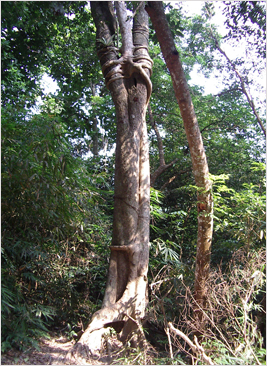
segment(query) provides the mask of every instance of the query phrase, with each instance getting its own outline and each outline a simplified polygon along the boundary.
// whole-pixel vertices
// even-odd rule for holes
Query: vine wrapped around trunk
[[[91,2],[92,13],[97,30],[97,52],[107,86],[110,90],[116,111],[117,129],[115,167],[115,178],[113,231],[108,278],[102,308],[94,314],[88,327],[72,351],[72,355],[82,355],[87,356],[98,355],[102,346],[102,336],[107,326],[112,327],[119,333],[118,338],[123,342],[130,338],[134,346],[145,340],[140,326],[148,300],[147,295],[148,284],[147,277],[149,254],[150,187],[149,150],[145,117],[148,103],[151,94],[152,86],[150,79],[152,63],[148,53],[148,16],[144,9],[144,5],[140,4],[134,18],[133,29],[127,15],[126,7],[123,1],[117,1],[115,5],[122,38],[122,46],[120,50],[115,47],[113,40],[116,25],[112,2]]]

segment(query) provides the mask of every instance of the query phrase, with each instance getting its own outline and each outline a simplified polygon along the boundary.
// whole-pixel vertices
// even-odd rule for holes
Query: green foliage
[[[171,263],[174,265],[180,266],[181,264],[180,260],[182,256],[178,253],[181,252],[181,247],[175,242],[168,239],[164,240],[163,241],[163,237],[171,237],[172,230],[170,229],[169,235],[167,235],[167,230],[163,228],[164,222],[169,222],[166,223],[166,227],[170,224],[169,220],[172,220],[172,214],[164,213],[161,207],[164,196],[160,191],[151,188],[150,192],[150,197],[151,207],[150,211],[151,219],[151,226],[150,226],[154,233],[151,236],[156,238],[150,243],[151,247],[150,251],[151,259],[151,263],[153,267],[157,267],[157,265],[163,265],[167,263]],[[178,222],[174,219],[176,226]]]
[[[4,349],[13,346],[22,347],[46,332],[53,314],[58,322],[74,313],[79,307],[80,285],[84,291],[86,280],[90,283],[94,277],[99,299],[103,296],[104,284],[107,269],[103,262],[108,255],[107,245],[110,239],[109,229],[110,221],[102,219],[98,204],[101,199],[98,187],[99,181],[103,182],[101,175],[88,177],[84,162],[71,154],[71,144],[67,135],[67,129],[56,114],[50,115],[43,112],[39,115],[28,116],[20,112],[16,113],[10,108],[5,108],[2,112],[2,245],[2,278],[3,290],[2,305],[3,345]],[[94,310],[94,304],[97,300],[92,288],[84,300],[88,301],[80,315],[86,318]],[[74,252],[79,250],[81,258],[75,258]]]
[[[49,50],[53,45],[53,40],[56,32],[53,23],[64,19],[64,12],[55,10],[55,3],[51,2],[40,2],[36,3],[26,1],[17,3],[12,1],[5,1],[1,6],[1,35],[3,39],[1,65],[2,103],[7,104],[14,104],[21,100],[21,94],[22,90],[28,104],[29,103],[33,104],[36,91],[37,82],[42,71],[42,67],[49,54]]]
[[[238,192],[233,189],[226,186],[225,180],[229,179],[229,175],[212,176],[213,181],[214,217],[214,237],[216,244],[213,248],[212,255],[213,261],[218,263],[225,257],[226,262],[232,256],[233,250],[243,247],[248,251],[252,249],[260,248],[264,245],[266,238],[266,227],[265,229],[266,216],[265,175],[265,165],[261,163],[254,163],[250,170],[254,175],[254,183],[243,183],[240,187]]]
[[[256,47],[258,55],[265,60],[266,54],[265,50],[266,36],[266,3],[263,1],[242,1],[234,3],[227,1],[225,3],[226,6],[224,12],[227,16],[226,24],[229,31],[227,38],[229,39],[234,38],[238,40],[244,37],[248,38],[247,39],[247,43],[252,46]]]
[[[168,12],[166,12],[166,17],[170,26],[171,31],[174,39],[179,37],[183,37],[183,33],[184,29],[182,16],[181,11],[181,6],[180,8],[176,6],[175,8],[170,4],[172,3],[168,3],[166,7],[167,10],[168,8]]]
[[[101,74],[100,66],[95,49],[96,35],[90,12],[86,6],[86,2],[77,1],[79,2],[67,2],[65,6],[69,15],[64,17],[63,21],[55,23],[56,34],[53,40],[53,46],[49,54],[49,58],[46,64],[46,71],[58,84],[59,90],[56,96],[57,103],[61,103],[63,106],[61,113],[61,118],[68,126],[69,131],[73,137],[84,138],[87,133],[90,137],[94,133],[92,123],[95,114],[91,107],[94,103],[92,99],[96,96],[96,91],[104,85]]]
[[[160,253],[164,259],[163,260],[164,262],[168,262],[168,260],[174,263],[180,264],[180,255],[173,249],[171,247],[175,248],[176,250],[180,250],[181,248],[175,243],[168,240],[164,241],[162,239],[158,238],[153,241],[153,243],[152,247],[156,246],[155,247],[155,249],[153,248],[155,252],[155,256],[157,256],[159,252]]]
[[[164,196],[162,192],[155,189],[151,187],[150,190],[150,214],[152,222],[151,228],[154,230],[157,230],[157,226],[153,224],[157,224],[157,220],[163,219],[167,217],[166,216],[162,210],[161,206],[162,200]]]

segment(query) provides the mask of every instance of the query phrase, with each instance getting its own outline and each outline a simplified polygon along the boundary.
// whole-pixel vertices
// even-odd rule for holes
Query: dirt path
[[[53,335],[50,339],[41,339],[39,342],[39,351],[33,347],[25,351],[20,351],[13,349],[8,351],[1,356],[1,364],[4,365],[119,365],[122,361],[121,356],[125,354],[123,346],[122,348],[122,343],[117,340],[117,337],[111,337],[109,340],[109,352],[104,351],[100,359],[92,359],[85,361],[81,359],[75,361],[73,360],[69,361],[65,359],[67,354],[75,343],[75,340],[69,341],[67,337]],[[154,365],[154,357],[159,355],[151,345],[144,359],[144,364]],[[137,351],[138,352],[127,353],[128,365],[131,357],[132,361],[130,364],[136,364],[135,361],[141,355],[145,355],[141,352]]]
[[[45,339],[41,339],[39,343],[39,350],[32,348],[25,351],[10,350],[7,352],[1,355],[1,364],[4,365],[70,365],[70,363],[64,359],[68,352],[75,343],[75,341],[69,341],[66,337],[60,336],[62,337],[52,337],[49,340]],[[71,365],[78,364],[89,365],[103,365],[107,363],[92,359],[90,363],[79,362],[75,363],[72,362]]]
[[[39,343],[40,351],[33,348],[22,352],[14,350],[10,350],[4,354],[2,354],[1,361],[1,365],[61,365],[65,364],[64,359],[67,353],[73,345],[75,341],[69,341],[68,339],[61,336],[62,337],[54,337],[48,340],[43,338]]]
[[[97,360],[92,358],[89,363],[89,361],[85,362],[82,360],[76,362],[72,361],[71,363],[65,359],[68,352],[75,343],[75,340],[69,341],[67,337],[54,335],[49,339],[41,339],[39,342],[39,351],[33,347],[25,351],[20,351],[12,349],[1,355],[1,364],[4,365],[71,365],[103,365],[110,364],[105,356]]]

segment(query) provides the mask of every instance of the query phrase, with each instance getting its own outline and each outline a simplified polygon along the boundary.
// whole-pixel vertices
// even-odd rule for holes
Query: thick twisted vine
[[[109,85],[116,80],[130,78],[134,73],[138,73],[144,79],[147,89],[147,104],[148,104],[152,91],[152,84],[150,78],[152,71],[153,61],[148,55],[142,54],[137,55],[129,56],[122,56],[116,60],[110,60],[102,65],[102,69],[104,77],[105,77],[106,85],[109,89]],[[111,51],[118,51],[118,48],[108,46],[98,51],[100,59],[104,56]],[[134,52],[138,50],[144,49],[148,50],[146,46],[134,46]],[[149,70],[149,76],[146,72],[145,69]],[[107,72],[107,71],[111,67],[113,68]]]

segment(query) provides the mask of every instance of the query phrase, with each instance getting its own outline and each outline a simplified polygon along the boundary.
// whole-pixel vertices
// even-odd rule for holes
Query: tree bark
[[[175,159],[171,162],[167,164],[165,163],[164,152],[163,143],[155,121],[154,120],[151,108],[149,103],[148,107],[148,111],[150,123],[156,134],[157,138],[159,154],[159,160],[160,164],[158,168],[155,170],[153,174],[152,173],[150,179],[151,183],[151,187],[154,187],[155,182],[158,177],[169,168],[173,166],[177,160],[178,159]]]
[[[151,92],[150,76],[152,64],[148,52],[148,16],[144,9],[144,5],[140,6],[134,18],[133,29],[130,28],[131,22],[127,20],[127,14],[124,2],[120,1],[116,2],[116,9],[122,36],[121,57],[119,51],[114,45],[112,37],[115,33],[115,17],[111,2],[95,2],[91,3],[92,14],[97,30],[97,50],[106,84],[110,91],[115,105],[117,125],[115,168],[115,178],[113,232],[108,278],[102,308],[93,315],[91,322],[83,335],[72,351],[72,354],[98,355],[101,349],[101,338],[106,326],[111,326],[117,329],[116,325],[120,324],[119,339],[123,342],[135,333],[134,344],[138,343],[144,337],[140,332],[140,323],[144,315],[148,299],[147,294],[148,283],[147,276],[149,253],[150,188],[149,150],[145,117],[148,102]]]
[[[195,299],[199,307],[196,307],[196,321],[199,322],[199,328],[203,327],[203,319],[199,308],[205,307],[206,299],[206,288],[205,284],[209,274],[210,255],[212,238],[213,224],[213,219],[212,215],[213,211],[211,187],[212,189],[212,185],[209,179],[209,172],[207,160],[201,135],[191,98],[189,89],[178,53],[165,15],[162,2],[149,1],[146,9],[154,26],[164,59],[171,75],[176,98],[178,102],[186,133],[191,155],[194,176],[196,185],[198,189],[197,196],[198,224],[197,247],[196,260],[194,293]]]
[[[92,151],[95,158],[98,157],[98,128],[97,123],[98,125],[97,118],[95,117],[93,117],[93,146]],[[91,85],[92,96],[96,96],[95,86],[92,82]]]

